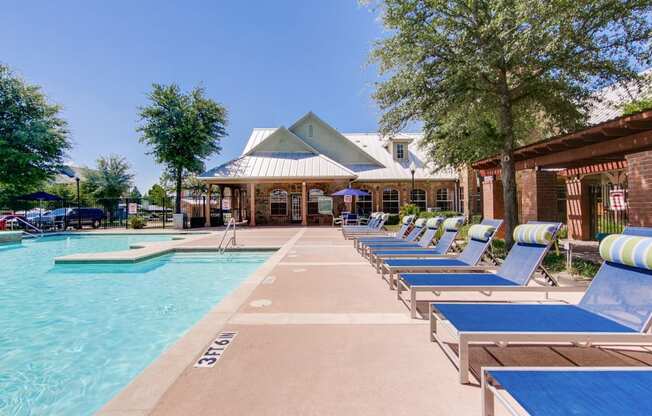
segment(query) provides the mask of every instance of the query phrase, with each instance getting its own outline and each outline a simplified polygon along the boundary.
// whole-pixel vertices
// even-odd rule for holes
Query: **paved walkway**
[[[180,342],[169,350],[102,410],[105,415],[408,415],[477,415],[480,411],[480,390],[477,385],[459,385],[456,369],[437,346],[429,341],[427,321],[411,320],[407,310],[375,272],[354,250],[351,242],[344,240],[339,232],[330,228],[261,228],[239,231],[238,244],[254,246],[279,244],[283,246],[260,270],[198,323]],[[650,351],[611,351],[594,349],[529,347],[513,348],[473,348],[472,368],[477,372],[481,365],[575,365],[640,365],[652,363]],[[237,331],[237,336],[214,368],[194,368],[193,363],[221,330]],[[219,234],[192,241],[193,245],[214,244]]]

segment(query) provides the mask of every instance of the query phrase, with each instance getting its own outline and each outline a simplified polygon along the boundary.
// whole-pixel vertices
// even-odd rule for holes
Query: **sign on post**
[[[128,214],[131,215],[136,215],[138,212],[138,204],[136,203],[129,203],[128,206]]]

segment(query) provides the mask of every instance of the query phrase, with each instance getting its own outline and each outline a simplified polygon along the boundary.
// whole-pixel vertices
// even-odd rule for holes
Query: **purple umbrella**
[[[371,195],[367,192],[359,189],[351,188],[346,188],[344,189],[336,192],[330,195],[333,196],[357,196],[355,197],[363,196],[367,196]]]

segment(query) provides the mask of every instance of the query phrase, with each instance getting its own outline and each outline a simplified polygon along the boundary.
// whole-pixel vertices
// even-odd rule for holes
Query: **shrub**
[[[400,220],[400,219],[399,215],[395,214],[390,214],[386,222],[385,221],[385,225],[392,226],[390,225],[395,225],[399,224]]]
[[[129,224],[131,228],[136,229],[141,229],[145,227],[146,223],[146,221],[144,217],[140,216],[133,216],[129,218]]]
[[[418,215],[420,218],[420,210],[416,205],[412,204],[407,204],[402,206],[399,213],[399,217],[402,219],[404,216],[409,215]]]

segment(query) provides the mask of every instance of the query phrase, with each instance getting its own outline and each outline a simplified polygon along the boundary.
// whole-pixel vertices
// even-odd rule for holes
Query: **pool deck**
[[[476,415],[480,413],[480,390],[477,384],[459,385],[457,371],[438,346],[429,341],[427,320],[411,320],[408,311],[371,267],[334,228],[260,227],[238,230],[238,246],[247,248],[280,247],[278,251],[237,289],[219,303],[183,337],[97,413],[106,416],[165,415],[450,415]],[[535,346],[537,347],[471,348],[471,368],[477,373],[481,366],[512,365],[652,365],[652,350],[638,348],[610,349]],[[237,331],[237,336],[213,368],[193,368],[194,363],[222,330]],[[217,246],[221,233],[213,233],[177,243],[176,249],[206,249]],[[556,300],[576,302],[581,293],[556,294]],[[439,299],[488,299],[475,294],[457,294]],[[516,300],[512,296],[499,299]]]

